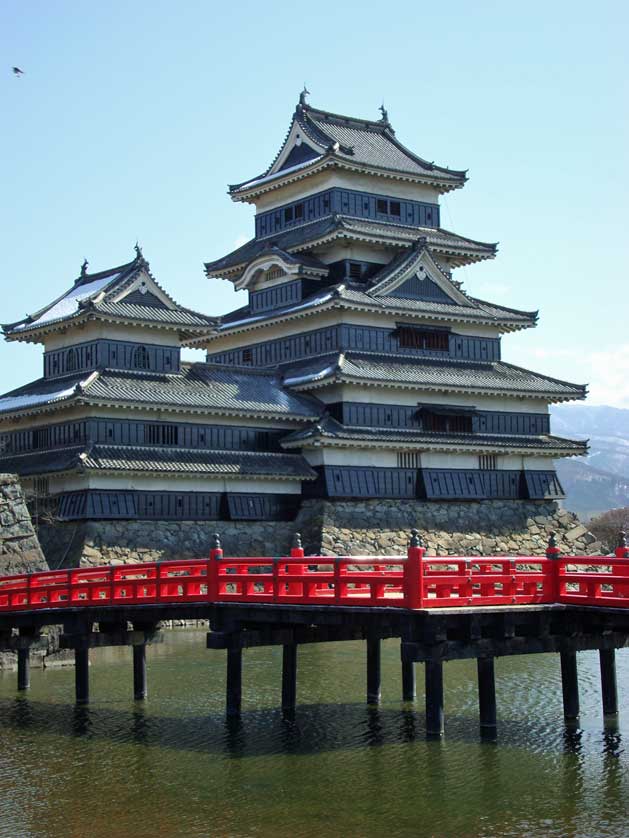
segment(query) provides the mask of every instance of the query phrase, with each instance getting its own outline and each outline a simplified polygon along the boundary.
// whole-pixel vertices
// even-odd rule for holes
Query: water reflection
[[[0,838],[96,838],[215,835],[323,838],[347,834],[366,836],[493,836],[588,836],[626,838],[629,775],[622,717],[602,723],[595,659],[579,658],[584,673],[580,724],[565,728],[557,686],[557,663],[552,656],[505,661],[497,672],[499,723],[495,738],[480,737],[473,667],[457,663],[446,667],[446,736],[428,741],[421,694],[415,705],[399,701],[399,648],[383,643],[383,705],[371,708],[364,705],[364,649],[360,643],[300,652],[300,702],[292,719],[279,710],[281,660],[268,649],[246,655],[242,719],[225,719],[223,711],[224,660],[187,642],[149,660],[151,700],[141,704],[130,697],[131,670],[128,656],[95,663],[91,670],[93,703],[87,707],[72,703],[73,671],[34,673],[32,693],[15,697],[14,680],[0,679]],[[619,655],[619,688],[629,691],[629,669]]]

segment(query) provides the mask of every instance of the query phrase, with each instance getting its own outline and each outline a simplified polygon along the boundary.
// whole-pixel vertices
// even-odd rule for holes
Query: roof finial
[[[384,99],[379,109],[382,115],[381,121],[386,124],[389,124],[388,112],[386,108],[385,109]]]
[[[304,87],[299,97],[299,103],[302,107],[307,105],[307,101],[306,97],[311,94],[310,93],[310,92],[307,88],[306,83],[304,83]]]
[[[88,260],[85,258],[81,266],[81,271],[80,275],[81,277],[85,277],[87,273],[87,269],[89,264]]]
[[[137,240],[136,241],[134,248],[136,253],[136,258],[139,259],[143,259],[143,254],[140,246]]]

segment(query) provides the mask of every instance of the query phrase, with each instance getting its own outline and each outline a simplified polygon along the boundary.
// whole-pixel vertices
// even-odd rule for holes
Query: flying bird
[[[23,72],[19,67],[13,66],[12,69],[14,75],[18,77],[24,74],[24,70]]]

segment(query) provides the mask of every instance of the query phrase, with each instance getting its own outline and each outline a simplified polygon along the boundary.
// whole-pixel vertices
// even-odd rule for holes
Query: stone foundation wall
[[[437,503],[409,500],[373,500],[360,502],[314,502],[303,528],[307,535],[308,544],[325,555],[405,554],[410,531],[414,527],[419,530],[428,548],[427,555],[544,555],[550,532],[556,531],[558,547],[566,554],[595,554],[601,552],[601,545],[573,513],[563,509],[554,501],[493,501]]]
[[[118,564],[208,557],[214,533],[219,532],[225,554],[246,556],[287,554],[296,528],[295,522],[238,522],[100,521],[74,524],[60,524],[40,527],[40,537],[43,549],[53,566],[71,567],[104,564]]]
[[[49,569],[38,541],[26,504],[21,487],[16,476],[8,474],[0,474],[0,575],[4,576]]]
[[[208,555],[214,531],[219,533],[226,556],[284,555],[289,551],[294,532],[301,532],[305,549],[309,554],[338,555],[399,555],[405,553],[411,528],[418,528],[427,544],[429,555],[544,555],[550,531],[557,531],[559,548],[566,554],[596,554],[602,547],[573,514],[560,508],[556,502],[499,501],[432,503],[410,500],[383,500],[340,502],[306,500],[294,522],[233,522],[101,521],[40,527],[39,535],[46,556],[53,567],[82,566],[204,557]]]
[[[7,576],[49,569],[38,541],[26,504],[21,487],[16,476],[9,474],[0,474],[0,576]],[[0,651],[0,671],[15,668],[17,664],[16,653]],[[33,666],[42,665],[46,652],[33,653]]]

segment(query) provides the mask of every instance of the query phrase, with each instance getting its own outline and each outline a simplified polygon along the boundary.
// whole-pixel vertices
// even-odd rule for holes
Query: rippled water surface
[[[579,654],[582,714],[579,727],[567,730],[563,724],[558,656],[542,655],[496,661],[499,730],[496,742],[480,741],[474,662],[452,662],[445,665],[446,735],[442,740],[425,740],[421,665],[417,665],[418,699],[414,706],[400,703],[399,642],[383,642],[383,703],[378,710],[365,707],[365,644],[345,643],[306,646],[299,649],[298,711],[294,723],[283,721],[277,708],[280,700],[281,649],[258,649],[245,652],[242,722],[228,725],[223,718],[225,653],[205,650],[203,632],[177,632],[148,651],[150,699],[143,703],[133,701],[130,649],[93,651],[91,677],[92,702],[88,708],[74,707],[72,668],[34,670],[29,694],[17,694],[15,673],[0,676],[0,838],[145,838],[220,836],[290,836],[312,838],[331,836],[513,836],[623,838],[629,835],[629,651],[617,654],[620,700],[626,709],[617,726],[603,725],[596,653]]]

